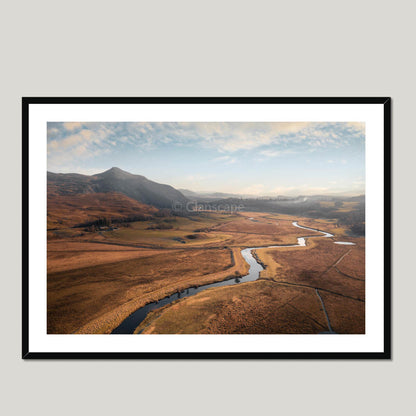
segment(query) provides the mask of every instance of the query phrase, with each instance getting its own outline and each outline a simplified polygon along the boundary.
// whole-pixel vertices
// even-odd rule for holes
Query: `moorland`
[[[132,313],[148,304],[188,289],[247,275],[249,267],[241,252],[244,248],[253,247],[252,253],[263,268],[257,280],[228,286],[211,288],[184,299],[179,299],[148,314],[134,331],[143,334],[170,333],[201,333],[214,334],[237,333],[316,334],[329,332],[354,334],[365,333],[365,244],[364,197],[334,197],[322,196],[310,197],[255,199],[223,195],[188,195],[167,185],[158,184],[143,177],[114,168],[99,175],[55,174],[48,172],[47,333],[109,334]],[[331,233],[331,237],[322,239],[322,232],[293,227],[294,220],[303,226]],[[309,236],[304,246],[284,247],[298,244],[298,238]],[[191,210],[184,209],[190,201],[194,201]],[[334,244],[335,242],[349,242],[355,245]],[[238,210],[226,209],[237,206]]]

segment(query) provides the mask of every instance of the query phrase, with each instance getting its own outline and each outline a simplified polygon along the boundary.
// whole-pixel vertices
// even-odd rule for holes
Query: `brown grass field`
[[[161,250],[141,249],[108,244],[101,244],[85,242],[69,241],[50,241],[48,244],[48,256],[47,269],[48,273],[60,272],[68,270],[83,268],[90,266],[97,266],[101,264],[112,263],[142,257],[146,257],[163,253]]]
[[[89,221],[93,221],[104,217],[119,218],[124,218],[130,215],[152,215],[158,210],[151,206],[135,201],[123,194],[114,192],[106,193],[94,193],[70,195],[59,195],[54,192],[49,184],[48,193],[47,229],[60,229],[74,226]]]
[[[230,249],[212,249],[210,250],[189,250],[162,252],[145,255],[132,259],[52,273],[48,273],[48,333],[71,333],[75,332],[100,333],[109,332],[133,311],[149,302],[157,300],[186,288],[225,279],[230,276],[244,274],[246,267],[238,252]]]
[[[142,334],[160,333],[167,334],[181,333],[186,334],[196,333],[203,334],[240,334],[307,333],[318,333],[326,330],[326,323],[317,298],[309,295],[309,290],[305,288],[298,289],[293,287],[276,285],[269,281],[255,281],[231,287],[210,289],[160,310],[151,313],[135,331],[142,330]]]
[[[67,227],[86,218],[95,218],[99,213],[77,215],[75,219],[67,217],[63,208],[47,221],[55,225],[60,221],[58,233],[48,232],[48,333],[109,333],[134,311],[147,304],[187,288],[247,274],[248,266],[240,254],[241,248],[257,246],[295,244],[298,236],[319,236],[319,233],[292,227],[292,221],[336,234],[332,239],[313,238],[308,240],[307,247],[293,248],[258,249],[255,254],[266,267],[257,281],[234,286],[210,289],[150,313],[137,330],[143,333],[316,333],[329,331],[321,302],[316,293],[317,288],[327,311],[333,330],[338,333],[363,333],[365,329],[365,256],[365,239],[345,237],[345,230],[338,228],[333,221],[298,218],[278,214],[246,213],[231,215],[216,213],[205,213],[193,218],[176,217],[135,222],[112,231],[85,232]],[[354,241],[356,246],[333,245],[333,240]],[[116,206],[105,209],[114,215]],[[160,224],[169,224],[166,229],[160,228]]]
[[[316,292],[317,288],[325,306],[332,329],[337,333],[345,333],[356,334],[365,333],[365,285],[364,276],[365,254],[365,239],[347,238],[341,239],[355,242],[357,246],[347,246],[332,244],[336,237],[328,239],[318,238],[309,240],[307,247],[289,248],[258,249],[255,254],[266,267],[257,281],[232,287],[211,289],[156,312],[152,312],[136,331],[146,334],[151,333],[316,333],[325,332],[329,330],[320,300]],[[310,221],[307,225],[325,230],[332,230],[322,221]],[[301,220],[299,225],[305,225],[307,221]]]

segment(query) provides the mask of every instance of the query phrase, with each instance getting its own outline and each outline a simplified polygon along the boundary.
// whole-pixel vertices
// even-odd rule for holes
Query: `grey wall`
[[[151,2],[74,0],[70,1],[18,1],[3,3],[0,28],[1,136],[2,222],[0,243],[2,256],[1,291],[2,340],[1,347],[1,405],[7,415],[34,414],[50,415],[150,413],[210,415],[214,412],[248,414],[262,413],[339,415],[366,414],[386,415],[412,405],[413,385],[410,370],[414,366],[413,297],[415,286],[413,266],[414,248],[399,241],[411,232],[406,222],[413,214],[414,119],[415,67],[414,48],[415,30],[413,1],[294,1],[290,2],[264,1],[155,1]],[[389,96],[393,96],[394,184],[394,360],[386,362],[331,361],[196,362],[90,361],[21,361],[20,356],[21,343],[20,260],[21,96],[43,96]]]

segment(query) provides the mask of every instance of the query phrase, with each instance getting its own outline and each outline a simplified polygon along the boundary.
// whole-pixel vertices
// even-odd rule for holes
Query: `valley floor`
[[[107,231],[81,232],[71,229],[48,232],[48,333],[109,333],[134,311],[150,302],[156,301],[184,289],[247,274],[248,266],[241,255],[241,248],[261,246],[296,244],[297,237],[321,234],[292,227],[294,219],[301,225],[331,232],[334,238],[310,238],[306,247],[266,249],[257,249],[255,255],[266,267],[257,281],[233,286],[209,289],[191,297],[151,312],[135,332],[145,333],[314,333],[329,332],[329,325],[335,333],[365,333],[365,239],[348,237],[332,220],[319,220],[264,213],[241,213],[237,215],[202,213],[198,216],[189,218],[173,217],[153,221],[142,221]],[[333,241],[350,241],[357,244],[353,246],[336,245]]]

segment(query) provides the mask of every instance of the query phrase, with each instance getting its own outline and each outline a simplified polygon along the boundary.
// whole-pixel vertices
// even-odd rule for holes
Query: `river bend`
[[[250,266],[248,274],[242,277],[232,278],[218,282],[202,285],[198,287],[191,287],[185,290],[164,298],[156,302],[150,303],[138,309],[130,315],[117,327],[112,332],[112,334],[133,334],[135,330],[146,317],[148,313],[171,303],[179,299],[187,298],[210,288],[235,285],[241,283],[258,280],[260,272],[265,269],[255,258],[252,253],[253,250],[263,248],[301,247],[305,247],[307,238],[315,238],[319,237],[326,238],[333,237],[333,235],[324,231],[307,227],[301,226],[295,221],[291,225],[306,230],[320,232],[322,236],[311,235],[297,238],[297,244],[289,245],[276,245],[253,247],[242,249],[241,253],[244,259]]]

